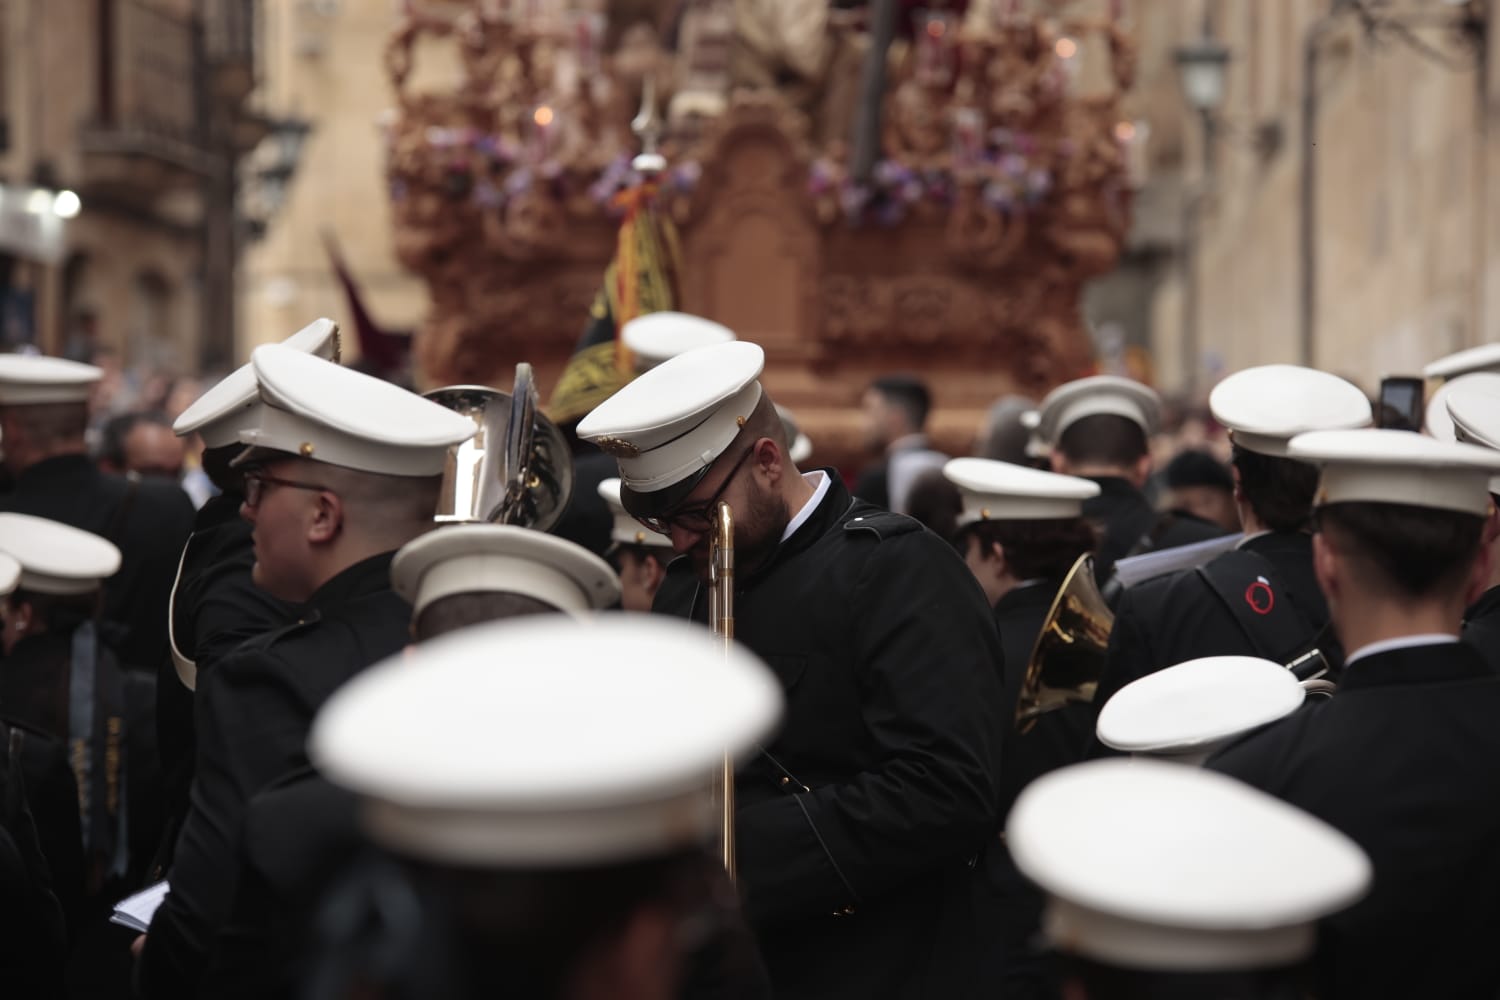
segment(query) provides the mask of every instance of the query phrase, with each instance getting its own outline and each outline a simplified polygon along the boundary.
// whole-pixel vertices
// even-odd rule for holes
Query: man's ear
[[[1244,501],[1241,479],[1241,473],[1237,465],[1231,462],[1230,468],[1233,484],[1232,496],[1235,502],[1239,503]]]
[[[1049,456],[1052,469],[1055,473],[1066,475],[1071,474],[1071,465],[1065,455],[1059,449],[1053,449]]]
[[[640,582],[647,591],[654,595],[664,579],[665,573],[665,566],[657,557],[650,555],[643,555],[638,561],[638,574]]]
[[[1153,464],[1151,455],[1148,453],[1141,456],[1136,462],[1132,470],[1134,484],[1139,488],[1143,488],[1151,475]]]
[[[342,531],[345,515],[342,498],[330,491],[324,490],[314,494],[309,513],[307,536],[309,542],[315,544],[326,544],[335,541]]]
[[[779,446],[769,437],[762,437],[755,442],[753,460],[757,471],[765,478],[769,485],[774,486],[779,483],[786,467],[784,457]]]
[[[1313,535],[1313,564],[1316,580],[1331,607],[1341,594],[1341,584],[1342,558],[1326,533],[1321,531]]]
[[[1471,605],[1488,589],[1491,571],[1494,564],[1494,547],[1483,540],[1480,545],[1466,585],[1464,600],[1466,606]],[[1488,537],[1489,526],[1487,523],[1485,531]],[[1493,509],[1490,521],[1494,520]]]

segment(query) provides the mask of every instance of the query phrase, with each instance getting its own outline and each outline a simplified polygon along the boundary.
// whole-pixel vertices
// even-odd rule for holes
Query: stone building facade
[[[7,209],[0,217],[0,306],[4,338],[12,348],[30,343],[46,351],[88,357],[110,348],[121,361],[187,372],[228,364],[233,352],[233,281],[237,234],[233,215],[235,166],[240,153],[261,138],[260,122],[246,108],[254,80],[255,0],[0,0],[0,180],[13,211],[18,193],[70,190],[80,198],[81,211],[63,224],[60,251],[53,257],[16,236],[25,218]]]
[[[1133,5],[1141,47],[1141,74],[1130,111],[1149,131],[1150,178],[1137,198],[1132,256],[1120,273],[1094,290],[1090,305],[1096,320],[1121,317],[1132,341],[1145,348],[1158,385],[1201,394],[1224,372],[1270,362],[1306,363],[1343,374],[1372,392],[1384,375],[1418,373],[1425,361],[1500,337],[1500,1],[1355,3],[1350,0],[1144,0]],[[1183,100],[1173,53],[1208,30],[1229,52],[1226,99],[1204,122]]]
[[[337,319],[349,334],[345,346],[357,353],[348,301],[333,272],[324,241],[325,234],[334,237],[374,321],[387,331],[409,331],[418,325],[429,308],[425,283],[401,268],[395,257],[381,128],[393,102],[382,56],[394,22],[391,4],[344,0],[264,0],[259,99],[273,120],[306,124],[306,132],[289,177],[275,184],[268,203],[256,204],[266,185],[256,178],[276,173],[277,142],[271,140],[246,163],[247,209],[264,220],[264,234],[245,251],[239,281],[239,353],[245,357],[256,344],[280,340],[319,315]],[[428,86],[439,87],[458,71],[455,52],[443,50],[421,53],[418,69]]]

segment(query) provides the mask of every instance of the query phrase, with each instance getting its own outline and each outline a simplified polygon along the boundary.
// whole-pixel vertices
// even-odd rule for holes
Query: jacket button
[[[779,780],[779,784],[782,788],[791,784],[791,779],[787,776],[782,776]]]

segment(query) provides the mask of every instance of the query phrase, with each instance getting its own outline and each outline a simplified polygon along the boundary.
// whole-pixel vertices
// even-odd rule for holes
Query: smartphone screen
[[[1382,379],[1376,425],[1382,428],[1413,431],[1420,431],[1423,424],[1424,402],[1424,382],[1419,378],[1398,376]]]

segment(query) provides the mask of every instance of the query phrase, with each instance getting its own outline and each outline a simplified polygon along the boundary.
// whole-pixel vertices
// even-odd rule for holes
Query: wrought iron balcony
[[[212,166],[207,141],[208,100],[202,24],[193,15],[175,13],[142,0],[120,0],[100,7],[97,86],[93,114],[83,125],[80,136],[87,185],[142,191],[158,191],[194,181]]]

